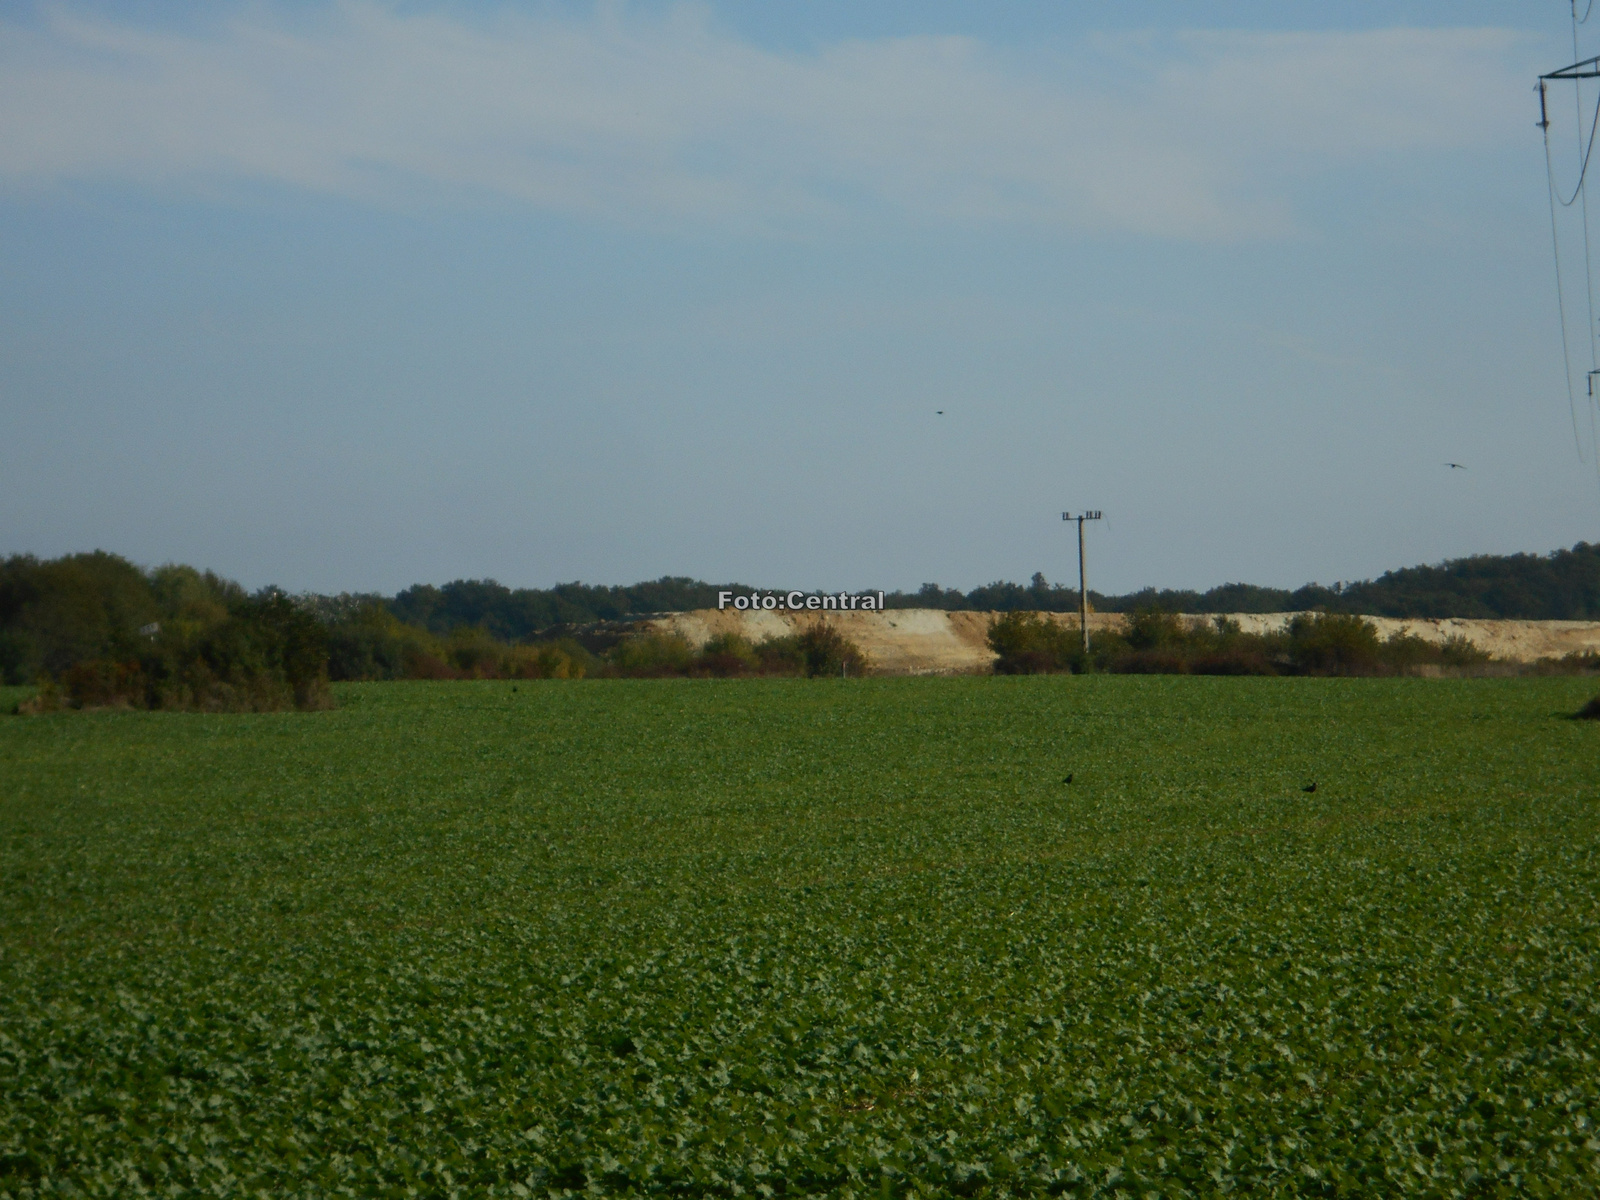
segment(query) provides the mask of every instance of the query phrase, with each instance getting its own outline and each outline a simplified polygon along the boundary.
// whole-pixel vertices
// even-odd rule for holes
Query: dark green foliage
[[[430,679],[578,679],[595,672],[598,664],[594,656],[571,639],[512,644],[499,640],[479,626],[458,626],[442,637],[399,621],[383,604],[361,604],[348,615],[328,622],[330,676],[340,680]]]
[[[116,556],[99,551],[42,562],[31,555],[14,556],[0,563],[0,679],[9,684],[31,683],[40,672],[56,675],[82,660],[126,657],[135,649],[138,628],[156,619],[160,611],[148,578],[138,568]]]
[[[1349,585],[1340,596],[1343,610],[1382,616],[1455,617],[1592,620],[1600,618],[1600,544],[1579,543],[1572,548],[1547,555],[1475,556],[1434,566],[1415,567],[1389,572],[1372,582]]]
[[[1081,651],[1081,638],[1077,631],[1044,619],[1034,612],[1011,611],[993,620],[988,631],[987,644],[998,656],[994,668],[998,674],[1042,674],[1084,669],[1085,661]]]
[[[508,679],[610,677],[639,678],[780,675],[861,675],[869,665],[857,646],[823,622],[792,636],[766,639],[756,645],[740,635],[718,636],[698,651],[679,635],[626,626],[596,654],[570,638],[512,644],[498,638],[481,626],[457,626],[441,637],[400,621],[386,606],[369,598],[354,597],[314,601],[328,629],[330,673],[335,680],[423,679]]]
[[[1367,675],[1379,673],[1383,663],[1382,653],[1383,645],[1374,626],[1359,617],[1339,614],[1326,614],[1314,617],[1297,616],[1291,621],[1288,633],[1290,663],[1298,673],[1325,675]]]
[[[1600,619],[1600,545],[1582,543],[1547,555],[1481,556],[1388,572],[1374,581],[1284,589],[1232,583],[1205,591],[1146,588],[1120,597],[1090,591],[1095,611],[1129,613],[1145,609],[1192,613],[1323,611],[1398,617],[1470,617],[1516,619]],[[751,591],[742,585],[713,585],[680,576],[624,587],[566,584],[550,589],[510,589],[492,580],[461,580],[439,587],[418,584],[385,603],[403,621],[442,635],[460,626],[478,626],[504,641],[529,640],[560,626],[622,620],[655,613],[715,607],[718,590]],[[917,591],[887,593],[887,607],[987,611],[1075,612],[1079,606],[1077,588],[1049,582],[1037,572],[1027,585],[999,581],[962,592],[927,582]]]
[[[726,634],[712,638],[702,647],[698,657],[698,664],[705,674],[716,677],[730,677],[757,674],[761,673],[762,660],[755,647],[747,638],[737,634]]]
[[[1035,573],[1027,587],[1005,582],[996,582],[973,589],[965,598],[966,602],[953,606],[976,611],[1027,611],[1054,612],[1077,611],[1079,603],[1077,590],[1049,584],[1041,573]],[[901,607],[886,596],[886,606]],[[932,585],[923,585],[925,590]]]
[[[991,621],[987,642],[998,656],[994,669],[998,674],[1028,674],[1094,670],[1125,674],[1264,675],[1387,675],[1429,668],[1462,668],[1487,664],[1489,656],[1462,638],[1453,637],[1441,645],[1405,634],[1381,640],[1374,626],[1359,617],[1342,614],[1296,615],[1281,633],[1244,634],[1236,623],[1218,616],[1214,621],[1189,622],[1156,607],[1129,613],[1122,631],[1095,633],[1087,660],[1082,656],[1079,630],[1034,613],[1010,612]]]
[[[234,597],[218,619],[203,623],[177,619],[157,633],[146,638],[127,657],[90,659],[77,662],[60,674],[60,690],[66,703],[76,708],[115,707],[212,711],[264,711],[323,708],[331,703],[327,687],[325,630],[317,620],[280,593],[268,591],[254,597]]]
[[[1105,596],[1091,589],[1090,598],[1096,612],[1129,612],[1153,608],[1176,613],[1253,613],[1321,610],[1374,616],[1600,620],[1600,544],[1581,543],[1548,555],[1480,556],[1388,572],[1376,580],[1329,586],[1310,584],[1295,590],[1232,583],[1205,591],[1148,588],[1122,596]],[[999,581],[964,593],[929,583],[915,593],[891,592],[885,598],[890,608],[926,607],[988,611],[1074,612],[1078,609],[1077,589],[1049,584],[1037,573],[1028,587]]]
[[[797,638],[798,648],[805,676],[814,677],[832,677],[864,674],[868,666],[867,660],[858,647],[834,626],[823,622],[818,622],[805,629]]]
[[[1583,679],[1215,679],[1094,677],[830,681],[386,684],[343,686],[335,712],[224,717],[102,712],[0,724],[0,1196],[530,1197],[635,1196],[1306,1197],[1592,1196],[1599,1193],[1600,1049],[1600,765],[1593,723],[1561,720],[1595,690]]]
[[[651,632],[625,639],[608,656],[610,665],[619,674],[630,677],[645,678],[688,675],[695,662],[695,652],[687,640],[678,635]]]
[[[288,707],[315,708],[328,704],[325,630],[314,616],[272,588],[250,597],[238,585],[188,567],[166,566],[147,573],[113,555],[98,552],[43,562],[23,555],[0,564],[0,658],[8,684],[43,679],[45,687],[27,706],[36,711],[56,706],[263,711]]]
[[[750,592],[742,585],[713,585],[682,577],[666,577],[626,587],[589,586],[579,583],[563,584],[551,589],[511,589],[493,580],[458,580],[440,587],[422,584],[403,590],[386,604],[398,619],[437,634],[446,634],[460,626],[478,626],[500,640],[519,641],[534,638],[558,626],[582,625],[602,621],[618,621],[652,614],[716,607],[718,589]]]
[[[737,634],[719,635],[696,651],[681,635],[647,632],[627,637],[606,655],[607,673],[630,678],[691,677],[782,676],[832,677],[864,675],[870,667],[865,656],[855,644],[826,622],[816,622],[794,635],[767,638],[756,644]]]
[[[402,623],[379,598],[357,597],[340,606],[326,605],[322,614],[326,624],[329,654],[328,667],[330,678],[341,681],[402,679],[419,674],[419,659],[427,653],[442,662],[433,652],[433,641],[420,630]]]

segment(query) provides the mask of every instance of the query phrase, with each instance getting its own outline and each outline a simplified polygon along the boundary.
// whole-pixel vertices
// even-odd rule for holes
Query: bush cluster
[[[130,628],[111,605],[83,604],[76,621],[46,621],[32,627],[18,621],[9,632],[15,657],[5,670],[8,678],[17,673],[17,663],[37,663],[38,694],[23,706],[27,710],[115,707],[199,711],[264,711],[329,707],[326,637],[322,624],[283,594],[270,590],[247,596],[238,586],[184,567],[165,567],[148,576],[148,610],[137,614],[159,618]]]
[[[715,636],[697,651],[680,635],[650,632],[628,637],[606,655],[607,673],[623,677],[652,677],[673,676],[696,677],[783,676],[820,677],[862,675],[868,668],[867,658],[855,644],[830,625],[819,621],[798,633],[754,642],[738,633]]]
[[[401,621],[382,603],[361,597],[323,615],[327,625],[329,675],[334,680],[449,679],[541,679],[856,675],[864,673],[868,664],[860,649],[827,623],[818,623],[794,635],[755,642],[736,634],[718,636],[697,650],[683,636],[655,631],[632,631],[599,636],[590,647],[573,638],[513,643],[499,638],[480,626],[456,627],[443,636]]]
[[[596,657],[570,638],[547,642],[513,643],[497,638],[480,626],[461,626],[441,636],[400,620],[380,601],[362,597],[323,614],[327,630],[329,676],[337,681],[415,679],[579,679],[596,672]]]
[[[994,670],[1007,674],[1098,671],[1121,673],[1236,675],[1324,675],[1365,676],[1403,674],[1425,667],[1460,668],[1489,663],[1489,656],[1463,638],[1453,637],[1440,645],[1412,635],[1398,634],[1383,640],[1373,624],[1355,615],[1327,613],[1297,615],[1283,631],[1264,634],[1244,633],[1236,622],[1221,618],[1193,625],[1166,611],[1147,607],[1131,614],[1121,632],[1095,634],[1087,657],[1083,654],[1079,630],[1055,623],[1037,613],[1011,612],[991,622],[987,641],[998,656]]]
[[[730,634],[696,650],[681,638],[624,625],[587,629],[578,637],[512,639],[484,624],[454,625],[440,633],[401,619],[381,596],[289,597],[271,588],[250,595],[237,584],[181,565],[144,571],[117,556],[98,552],[46,561],[23,555],[0,561],[0,682],[38,684],[39,691],[19,711],[109,707],[212,711],[258,711],[329,706],[332,681],[768,675],[821,676],[864,673],[868,664],[859,649],[826,623],[758,643]]]

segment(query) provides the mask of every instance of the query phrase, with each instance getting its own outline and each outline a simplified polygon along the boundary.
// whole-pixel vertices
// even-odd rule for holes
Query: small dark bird
[[[1444,464],[1447,468],[1454,469],[1468,469],[1462,464],[1452,462],[1448,462]]]
[[[1071,784],[1073,781],[1073,773],[1068,773],[1066,777],[1062,780],[1063,784]]]
[[[944,415],[944,410],[936,410],[936,415]]]
[[[1317,783],[1313,782],[1303,787],[1301,790],[1306,793],[1315,793],[1317,790]]]

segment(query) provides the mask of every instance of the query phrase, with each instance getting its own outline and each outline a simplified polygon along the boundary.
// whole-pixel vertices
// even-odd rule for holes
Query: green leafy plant
[[[1091,676],[861,680],[845,687],[758,677],[724,688],[676,678],[584,686],[538,679],[342,684],[331,712],[165,718],[125,712],[0,723],[0,1195],[12,1200],[67,1196],[650,1196],[1287,1197],[1590,1196],[1600,1191],[1596,881],[1600,823],[1593,730],[1562,719],[1595,691],[1592,679],[1207,678]]]

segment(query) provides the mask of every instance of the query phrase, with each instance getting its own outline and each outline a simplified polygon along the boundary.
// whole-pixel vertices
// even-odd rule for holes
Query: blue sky
[[[632,581],[670,573],[779,586],[886,588],[1076,575],[1064,507],[1100,507],[1109,519],[1092,532],[1091,584],[1104,589],[1347,580],[1418,562],[1600,541],[1600,489],[1583,375],[1592,364],[1577,210],[1561,214],[1576,411],[1564,378],[1534,77],[1573,57],[1566,3],[722,4],[161,4],[0,5],[0,553],[110,549],[147,564],[187,560],[253,584],[340,592],[490,575],[512,585]],[[1576,177],[1572,91],[1553,94],[1557,176]],[[1582,54],[1600,54],[1600,13],[1579,32]]]

